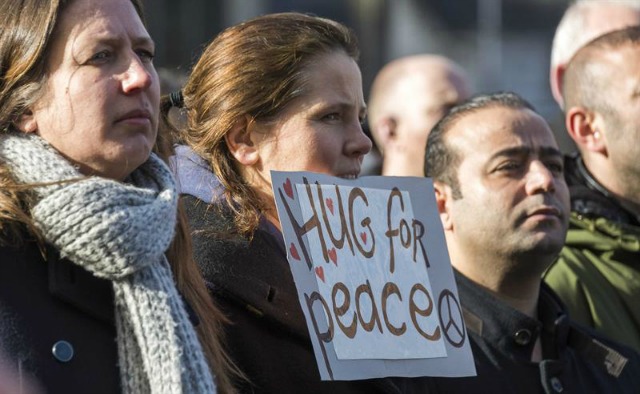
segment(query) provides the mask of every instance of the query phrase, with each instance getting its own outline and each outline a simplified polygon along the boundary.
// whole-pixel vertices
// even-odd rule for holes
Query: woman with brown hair
[[[177,220],[177,193],[171,171],[152,151],[156,139],[160,97],[158,76],[153,65],[154,44],[143,23],[140,0],[6,0],[0,18],[0,354],[7,356],[22,380],[37,380],[48,393],[85,393],[203,393],[230,392],[229,365],[219,344],[219,313],[213,305],[191,257],[183,223]]]
[[[287,260],[271,185],[270,170],[312,171],[348,178],[357,178],[364,155],[372,148],[361,127],[366,111],[363,94],[356,39],[349,29],[334,21],[296,13],[283,13],[258,17],[225,30],[209,44],[194,67],[181,95],[173,93],[163,104],[166,111],[173,105],[182,106],[188,122],[179,135],[186,145],[177,147],[176,164],[179,184],[194,236],[194,255],[209,286],[211,294],[232,322],[226,328],[230,356],[247,376],[250,383],[242,382],[241,391],[257,393],[398,393],[406,390],[408,380],[376,379],[356,381],[321,381],[307,328]]]

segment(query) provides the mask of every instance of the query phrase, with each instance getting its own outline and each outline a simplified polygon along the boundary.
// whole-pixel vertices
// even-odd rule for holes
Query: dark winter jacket
[[[585,327],[578,326],[569,319],[560,300],[546,285],[541,286],[538,304],[538,319],[534,319],[512,308],[461,274],[456,273],[457,286],[464,312],[465,322],[472,346],[477,372],[477,377],[451,378],[432,378],[432,391],[446,393],[511,393],[515,394],[538,393],[638,393],[640,389],[640,355],[628,347],[613,342]],[[536,339],[541,337],[542,351],[542,362],[532,362],[531,358]]]
[[[23,378],[35,379],[50,393],[120,393],[120,380],[117,362],[116,330],[114,320],[113,290],[110,282],[96,278],[87,271],[59,257],[52,249],[47,249],[43,254],[34,242],[28,241],[21,247],[0,247],[0,357],[7,358]]]
[[[330,394],[353,393],[425,393],[418,380],[404,379],[377,379],[354,381],[321,381],[310,338],[287,259],[282,237],[276,228],[264,221],[250,240],[235,233],[231,212],[214,204],[208,204],[192,196],[187,195],[182,197],[194,236],[194,255],[204,275],[212,296],[232,322],[225,330],[230,355],[252,382],[239,386],[242,393],[325,393]]]

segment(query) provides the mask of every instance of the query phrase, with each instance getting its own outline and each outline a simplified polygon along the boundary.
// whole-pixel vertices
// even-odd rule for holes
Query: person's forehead
[[[86,26],[90,25],[101,26],[105,29],[109,27],[118,26],[126,23],[127,30],[143,35],[147,35],[146,29],[139,18],[133,3],[129,0],[74,0],[66,7],[61,15],[59,25],[62,35],[69,34],[72,30],[76,30],[81,33]],[[140,22],[133,25],[129,25],[130,20],[122,20],[123,17],[133,17]]]
[[[314,108],[330,106],[337,108],[354,108],[360,111],[366,111],[366,106],[363,95],[360,71],[356,61],[341,51],[318,55],[313,63],[305,67],[304,72],[306,76],[303,83],[303,93],[288,103],[282,113],[285,117]]]
[[[363,96],[362,87],[362,80],[361,73],[356,61],[345,53],[341,51],[331,51],[333,52],[323,53],[316,56],[314,62],[305,67],[303,71],[306,75],[306,83],[312,91],[329,93],[337,95],[343,95],[347,93],[353,94],[360,98]]]
[[[500,106],[491,106],[470,113],[457,121],[448,132],[448,141],[463,151],[465,155],[484,154],[511,145],[542,145],[552,147],[557,147],[554,137],[545,121],[541,116],[526,108],[515,108]]]
[[[411,104],[410,100],[417,100],[435,104],[444,101],[448,101],[449,96],[453,95],[465,98],[468,96],[466,88],[459,77],[450,70],[439,68],[433,72],[428,72],[424,70],[416,70],[409,72],[400,79],[399,79],[391,93],[395,98],[390,100],[400,106]]]

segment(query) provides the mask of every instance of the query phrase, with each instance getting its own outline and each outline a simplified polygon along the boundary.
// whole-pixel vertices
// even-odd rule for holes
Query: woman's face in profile
[[[363,156],[371,150],[371,141],[364,133],[361,126],[366,114],[366,108],[363,96],[361,75],[357,63],[342,51],[337,51],[321,55],[305,69],[306,82],[305,94],[291,102],[285,109],[262,141],[256,141],[259,155],[261,177],[270,181],[269,170],[290,171],[306,171],[322,173],[345,178],[356,178],[360,172]]]
[[[73,0],[62,12],[51,43],[47,65],[48,79],[42,96],[28,114],[23,117],[20,126],[23,131],[35,132],[50,143],[64,156],[79,167],[82,173],[121,180],[147,160],[156,137],[159,108],[159,80],[153,65],[154,45],[130,0]]]

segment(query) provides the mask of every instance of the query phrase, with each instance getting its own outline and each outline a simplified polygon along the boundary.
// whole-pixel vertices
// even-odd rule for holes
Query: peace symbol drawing
[[[459,348],[464,344],[466,337],[466,332],[463,319],[462,312],[459,302],[451,291],[445,288],[440,294],[438,304],[439,315],[440,323],[447,341],[453,346]]]

